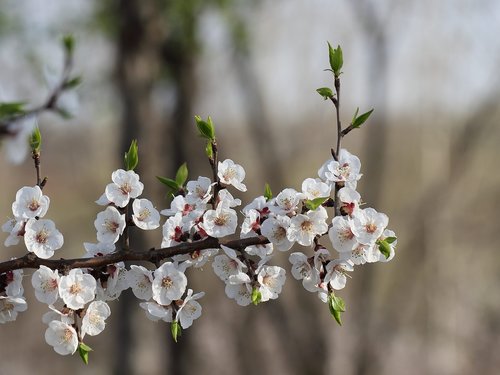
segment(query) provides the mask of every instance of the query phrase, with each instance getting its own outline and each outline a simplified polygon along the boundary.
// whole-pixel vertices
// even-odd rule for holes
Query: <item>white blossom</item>
[[[340,203],[340,208],[343,213],[351,216],[355,214],[359,211],[359,206],[361,198],[360,194],[355,190],[348,187],[342,187],[338,192],[337,196]]]
[[[172,257],[176,262],[183,262],[182,264],[187,267],[202,268],[211,257],[218,253],[218,249],[205,249],[203,250],[196,250],[188,254],[183,254]]]
[[[107,255],[115,251],[116,247],[114,243],[104,243],[100,242],[95,244],[93,243],[88,243],[86,242],[83,244],[86,251],[85,257],[95,257]]]
[[[142,266],[135,265],[131,265],[129,270],[126,274],[126,278],[129,286],[131,287],[134,294],[138,299],[147,300],[145,301],[152,299],[152,294],[153,272],[149,270]]]
[[[154,271],[154,278],[152,286],[153,295],[153,299],[161,305],[169,305],[172,301],[180,299],[185,291],[187,284],[187,279],[184,273],[178,270],[175,264],[171,262],[166,262]]]
[[[291,222],[289,227],[287,230],[287,237],[289,241],[296,242],[304,246],[308,246],[312,245],[314,237],[317,235],[321,235],[328,230],[328,226],[325,221],[326,217],[326,210],[320,206],[317,210],[307,212],[307,214],[299,214],[291,218]]]
[[[39,269],[33,273],[31,281],[34,289],[36,298],[41,302],[49,305],[54,304],[57,300],[59,296],[58,285],[59,279],[58,270],[52,270],[46,266],[40,265]]]
[[[352,228],[352,222],[350,219],[343,216],[337,216],[332,219],[332,225],[328,232],[329,237],[335,250],[341,253],[344,252],[350,252],[356,247],[358,243],[355,235]]]
[[[319,271],[313,266],[306,255],[300,252],[295,252],[290,254],[289,261],[292,265],[291,272],[293,277],[297,280],[302,280],[302,283],[305,289],[311,292],[315,292],[320,279]]]
[[[179,321],[183,329],[187,329],[192,325],[193,321],[200,317],[202,313],[202,308],[200,304],[196,300],[204,296],[205,292],[201,292],[193,295],[193,290],[189,288],[187,295],[184,299],[182,304],[177,311],[175,320]]]
[[[59,280],[59,294],[68,308],[75,310],[82,309],[86,304],[94,299],[96,288],[96,281],[92,275],[83,273],[82,269],[73,269],[69,271],[68,275],[61,276]]]
[[[243,220],[243,222],[241,228],[241,234],[245,237],[247,237],[250,233],[251,231],[255,236],[255,234],[260,228],[260,215],[258,211],[253,209],[246,211],[244,222]]]
[[[225,288],[225,292],[228,298],[234,299],[238,305],[243,306],[248,306],[251,302],[252,290],[251,281],[248,275],[244,273],[240,273],[236,275],[232,275],[226,284]]]
[[[10,219],[5,223],[3,224],[1,228],[3,232],[9,233],[9,236],[5,240],[3,245],[7,247],[17,245],[23,237],[23,231],[24,221],[18,221],[15,219]]]
[[[39,258],[46,259],[50,258],[54,253],[54,251],[59,249],[62,247],[64,242],[62,234],[57,230],[53,221],[45,219],[35,220],[37,219],[29,219],[25,227],[24,241],[28,251],[36,254]]]
[[[324,282],[325,284],[329,283],[332,288],[336,290],[340,290],[344,288],[346,284],[347,278],[347,272],[353,271],[353,266],[349,261],[341,260],[331,260],[327,265],[325,270],[326,274],[324,278]]]
[[[223,281],[227,282],[230,276],[235,275],[247,269],[247,267],[242,261],[238,259],[235,251],[234,250],[223,245],[221,247],[225,253],[220,255],[215,256],[212,266],[216,275]]]
[[[274,201],[277,206],[271,206],[269,207],[271,211],[278,215],[284,215],[292,213],[293,214],[297,209],[297,207],[300,202],[300,200],[304,198],[304,195],[291,188],[286,188],[277,195],[275,201]]]
[[[355,235],[358,242],[367,245],[373,244],[382,234],[388,223],[388,218],[384,213],[379,213],[372,208],[368,208],[361,210],[353,217],[352,231]]]
[[[227,236],[234,233],[237,227],[237,216],[236,212],[232,209],[223,207],[219,205],[216,210],[207,210],[203,216],[203,223],[200,223],[200,227],[211,237],[219,238]]]
[[[334,183],[337,182],[342,182],[346,186],[356,190],[357,182],[362,176],[360,173],[361,163],[358,157],[349,153],[346,149],[341,149],[338,156],[338,161],[334,160],[333,158],[324,163],[318,171],[318,175],[322,180]]]
[[[246,187],[242,182],[245,177],[245,171],[241,165],[235,164],[231,159],[227,159],[222,162],[218,162],[218,176],[221,183],[234,186],[238,190],[244,192],[248,189]]]
[[[112,244],[117,242],[125,227],[126,223],[124,214],[120,214],[118,210],[115,207],[109,206],[103,211],[98,213],[94,225],[97,231],[97,238],[99,242]]]
[[[5,322],[15,321],[19,312],[27,311],[27,304],[24,298],[20,296],[13,297],[11,296],[0,296],[0,324],[7,323]]]
[[[155,229],[159,227],[160,216],[159,211],[155,209],[150,201],[146,199],[135,199],[132,205],[133,211],[132,219],[138,228],[145,230],[151,230]]]
[[[275,217],[269,217],[262,223],[261,228],[261,232],[278,250],[283,251],[287,251],[293,246],[293,242],[288,239],[287,235],[287,231],[290,225],[291,220],[288,216],[278,215]]]
[[[303,181],[302,186],[302,192],[306,199],[313,200],[319,198],[329,198],[331,191],[331,186],[325,183],[318,179],[308,178]]]
[[[239,199],[234,198],[232,194],[226,189],[221,189],[218,194],[218,205],[223,207],[226,208],[231,208],[236,207],[241,205],[241,200]]]
[[[82,339],[85,334],[92,336],[97,335],[103,331],[105,327],[105,320],[111,315],[111,311],[107,303],[102,301],[94,301],[89,304],[86,310],[85,315],[82,320],[81,330],[82,334]]]
[[[173,216],[168,218],[164,225],[163,224],[162,231],[163,237],[161,245],[162,248],[172,246],[181,242],[181,237],[183,233],[182,213],[179,212]]]
[[[61,321],[55,320],[50,322],[48,327],[45,333],[45,339],[48,344],[51,345],[58,354],[63,355],[73,354],[77,350],[78,346],[78,338],[75,329],[71,326]]]
[[[18,190],[16,194],[16,199],[12,206],[12,211],[15,218],[20,219],[27,219],[39,217],[43,217],[46,213],[48,209],[50,201],[49,197],[42,194],[42,190],[39,186],[29,187],[25,186]]]
[[[112,173],[112,181],[114,182],[107,185],[105,191],[106,196],[109,201],[115,204],[119,207],[125,207],[131,198],[136,198],[142,194],[144,186],[142,182],[139,181],[139,175],[132,170],[126,171],[122,169],[118,169]]]
[[[199,176],[196,181],[191,181],[187,182],[186,187],[188,192],[185,198],[187,203],[192,204],[207,203],[211,198],[211,194],[212,182],[209,178],[205,177]]]
[[[283,268],[276,266],[263,266],[259,272],[257,276],[258,281],[260,285],[259,290],[261,294],[261,301],[264,302],[270,299],[276,299],[281,291],[286,279],[285,272]]]

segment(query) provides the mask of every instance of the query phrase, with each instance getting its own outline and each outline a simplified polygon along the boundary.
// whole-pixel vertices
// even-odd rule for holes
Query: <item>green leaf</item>
[[[374,110],[375,109],[371,109],[371,110],[355,118],[352,123],[352,127],[354,128],[358,128],[367,120]]]
[[[171,324],[170,329],[171,327],[171,334],[175,342],[177,342],[178,338],[181,334],[181,327],[178,321],[176,320],[174,320]]]
[[[377,242],[380,252],[384,255],[386,259],[390,257],[391,252],[391,248],[389,244],[386,240],[378,240]]]
[[[334,72],[335,78],[339,76],[341,72],[340,71],[343,65],[343,56],[342,51],[340,46],[339,46],[335,49],[333,49],[329,42],[328,44],[329,50],[329,56],[330,66],[333,72]]]
[[[327,200],[329,198],[319,197],[321,198],[316,198],[312,200],[306,200],[305,203],[306,207],[310,210],[314,211],[315,210]]]
[[[397,240],[397,237],[388,237],[384,239],[386,240],[385,241],[389,244],[391,244]]]
[[[133,170],[137,167],[138,163],[138,149],[137,140],[132,140],[129,150],[125,155],[124,160],[125,164],[125,168],[128,170]]]
[[[68,54],[72,54],[74,50],[74,47],[75,43],[73,35],[69,34],[63,36],[62,40],[63,46],[66,51]]]
[[[355,120],[358,115],[359,111],[359,107],[358,106],[355,112],[351,121],[351,124],[354,123]]]
[[[273,195],[270,186],[267,182],[265,185],[265,189],[264,196],[267,202],[268,201],[273,198]]]
[[[67,80],[64,84],[64,89],[70,89],[74,88],[79,85],[80,85],[82,81],[82,77],[81,76],[77,76]]]
[[[262,297],[261,293],[258,288],[254,287],[252,291],[251,300],[254,305],[258,305],[261,301]]]
[[[211,141],[209,140],[207,143],[205,150],[205,152],[208,158],[211,159],[213,158],[213,150]]]
[[[38,153],[40,152],[41,142],[42,142],[41,138],[41,134],[39,129],[37,125],[31,134],[29,139],[30,147],[32,151]]]
[[[21,102],[3,102],[5,103],[0,103],[0,118],[18,115],[24,114],[25,112],[24,108],[25,103]]]
[[[83,362],[87,365],[88,365],[89,361],[89,352],[94,350],[91,348],[82,342],[80,342],[78,348],[78,352]]]
[[[186,181],[188,176],[188,171],[187,164],[185,163],[183,163],[179,168],[177,171],[175,179],[175,181],[179,187],[182,187]]]
[[[323,88],[318,88],[316,91],[326,100],[333,97],[333,92],[330,88],[326,87],[321,87]]]
[[[331,315],[332,315],[339,325],[342,325],[341,317],[341,313],[345,312],[345,303],[342,298],[337,296],[332,292],[332,293],[328,295],[328,299],[327,301]]]
[[[214,140],[215,138],[215,132],[213,123],[210,117],[209,116],[207,121],[202,120],[200,116],[195,116],[195,120],[197,125],[198,130],[201,136],[209,140]]]
[[[163,184],[175,191],[178,191],[180,188],[179,184],[176,181],[169,178],[158,176],[155,177]]]

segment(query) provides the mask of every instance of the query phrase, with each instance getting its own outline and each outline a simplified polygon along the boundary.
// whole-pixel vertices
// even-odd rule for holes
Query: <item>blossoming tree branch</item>
[[[134,140],[124,158],[124,169],[117,169],[111,175],[111,180],[96,203],[103,208],[95,217],[96,241],[82,244],[85,250],[82,258],[63,259],[64,238],[49,215],[50,198],[42,192],[47,180],[41,177],[40,161],[42,140],[40,131],[25,122],[46,110],[58,110],[62,94],[76,85],[79,79],[70,77],[73,43],[72,38],[65,38],[66,64],[61,79],[42,106],[26,111],[21,103],[0,103],[0,133],[30,147],[36,170],[36,185],[19,188],[12,206],[12,217],[1,228],[7,235],[4,246],[25,245],[25,255],[0,263],[0,323],[14,321],[19,313],[27,309],[22,282],[25,271],[33,268],[31,283],[38,301],[47,305],[48,311],[42,318],[46,325],[45,340],[59,355],[78,353],[87,364],[91,348],[83,341],[102,332],[111,313],[110,302],[118,298],[123,291],[130,288],[149,320],[169,322],[173,338],[176,342],[183,329],[189,328],[202,312],[200,301],[205,293],[191,290],[186,274],[188,268],[198,269],[209,262],[224,286],[226,295],[240,306],[255,305],[279,298],[288,271],[272,263],[275,252],[289,252],[295,244],[303,250],[289,254],[290,273],[308,291],[317,295],[339,324],[346,305],[337,292],[345,287],[348,274],[364,263],[387,262],[393,258],[396,241],[395,233],[387,228],[388,217],[372,208],[362,208],[362,199],[356,188],[361,176],[360,159],[341,147],[343,137],[363,125],[373,111],[359,115],[357,110],[348,126],[342,126],[340,112],[340,75],[343,64],[342,49],[328,46],[333,88],[324,87],[317,90],[323,98],[332,102],[336,112],[337,141],[328,158],[319,168],[316,176],[305,178],[299,189],[285,188],[274,196],[268,184],[263,194],[252,199],[241,209],[242,219],[235,208],[242,206],[241,200],[233,197],[232,191],[246,192],[244,168],[229,158],[220,162],[214,124],[211,119],[195,118],[196,125],[205,142],[211,177],[200,176],[188,182],[188,170],[185,164],[179,168],[174,179],[158,177],[170,189],[173,198],[169,207],[159,211],[151,201],[142,196],[144,186],[135,170],[138,164],[138,146]],[[128,245],[132,227],[147,231],[161,228],[160,247],[151,249],[133,249]],[[136,263],[150,262],[148,267]]]

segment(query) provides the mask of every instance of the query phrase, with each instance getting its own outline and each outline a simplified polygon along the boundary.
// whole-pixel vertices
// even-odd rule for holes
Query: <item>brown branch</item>
[[[39,258],[33,253],[29,253],[19,258],[0,263],[0,274],[18,269],[30,268],[35,269],[42,265],[54,270],[58,269],[64,271],[75,268],[87,268],[96,269],[107,265],[125,261],[147,261],[155,264],[160,261],[175,255],[187,254],[194,251],[212,248],[219,248],[221,244],[240,251],[248,246],[257,245],[261,245],[269,243],[268,239],[263,236],[257,236],[243,239],[233,240],[220,240],[212,237],[199,241],[187,243],[183,243],[170,247],[137,252],[131,251],[120,251],[104,256],[91,258],[57,259],[43,259]]]

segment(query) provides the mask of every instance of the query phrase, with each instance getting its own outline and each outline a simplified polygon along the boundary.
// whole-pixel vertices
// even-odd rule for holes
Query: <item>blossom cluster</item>
[[[394,237],[394,232],[387,229],[388,217],[372,208],[361,208],[361,196],[355,189],[360,178],[360,160],[342,148],[337,160],[327,160],[319,169],[317,178],[305,178],[299,191],[288,187],[274,197],[259,196],[242,208],[243,220],[239,229],[240,238],[264,236],[269,240],[267,244],[249,246],[240,251],[220,244],[218,248],[198,250],[185,254],[172,256],[155,269],[133,264],[127,269],[122,261],[94,269],[71,268],[65,275],[42,265],[33,274],[31,280],[37,299],[50,309],[42,319],[47,325],[45,339],[60,355],[72,354],[86,335],[94,336],[103,331],[111,312],[108,302],[117,299],[124,290],[130,288],[150,320],[179,324],[185,330],[201,315],[202,308],[197,300],[205,294],[188,289],[187,268],[199,268],[211,261],[214,272],[225,284],[225,294],[242,307],[278,298],[285,282],[286,272],[284,268],[270,264],[274,251],[287,252],[296,244],[314,250],[310,257],[301,251],[289,254],[292,277],[301,281],[306,290],[316,293],[326,303],[332,291],[345,288],[347,272],[353,271],[355,265],[391,260],[394,255],[395,240],[390,242],[388,254],[381,253],[379,242]],[[105,207],[94,220],[97,242],[84,244],[86,258],[99,257],[125,250],[116,246],[127,228],[133,226],[143,230],[153,230],[160,227],[160,214],[167,217],[162,227],[161,247],[166,248],[183,243],[230,236],[238,231],[238,215],[235,208],[241,206],[241,200],[234,197],[227,187],[245,191],[243,167],[228,159],[217,164],[217,182],[201,176],[187,183],[184,192],[174,197],[169,208],[158,211],[150,200],[140,198],[144,187],[137,173],[131,170],[116,169],[97,203]],[[63,244],[63,238],[51,220],[42,219],[47,212],[50,199],[37,186],[20,188],[12,207],[13,218],[1,227],[8,235],[4,246],[14,245],[23,240],[28,251],[43,259],[49,259]],[[23,271],[19,269],[1,275],[0,323],[15,320],[18,313],[27,309],[21,282]],[[328,237],[337,256],[332,255],[320,242],[323,237]],[[335,212],[335,204],[341,214],[328,221],[328,210]],[[131,221],[127,221],[127,213],[130,208]]]

